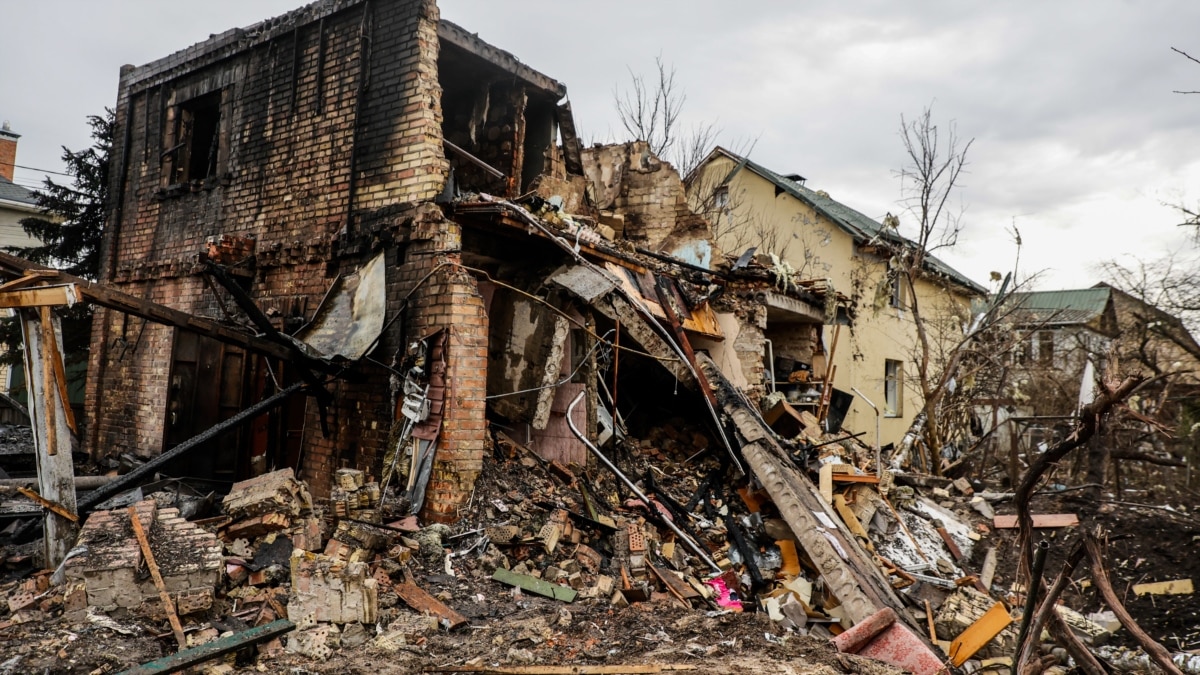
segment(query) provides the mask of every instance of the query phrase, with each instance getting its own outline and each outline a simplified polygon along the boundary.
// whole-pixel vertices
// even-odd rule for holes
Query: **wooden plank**
[[[869,535],[860,522],[857,517],[849,507],[843,495],[838,494],[833,496],[833,504],[835,508],[852,534],[861,537],[866,543],[868,550],[873,550]]]
[[[140,519],[136,505],[130,505],[128,511],[132,528],[139,543],[140,547],[153,581],[157,589],[169,622],[180,650],[186,650],[187,642],[173,602],[167,590]]]
[[[1079,525],[1078,515],[1074,514],[1036,514],[1032,515],[1034,528],[1054,528]],[[1018,527],[1016,515],[996,515],[993,520],[993,524],[996,529],[1014,529]]]
[[[1145,594],[1158,595],[1167,595],[1190,594],[1194,592],[1192,579],[1188,578],[1183,579],[1152,583],[1135,584],[1132,588],[1135,594],[1140,596]]]
[[[468,619],[447,606],[410,580],[394,584],[393,589],[399,598],[415,610],[419,612],[427,612],[444,621],[449,629],[453,629],[468,623]]]
[[[1002,602],[997,602],[981,617],[952,641],[949,654],[953,664],[956,668],[961,666],[1012,622],[1012,618]]]
[[[987,550],[979,577],[980,583],[986,590],[985,592],[990,595],[993,581],[997,565],[997,552],[995,547],[992,547]]]
[[[42,326],[44,338],[44,348],[47,353],[46,358],[52,366],[52,371],[57,392],[63,404],[62,406],[66,422],[72,433],[78,434],[73,412],[70,402],[62,351],[59,348],[56,333],[51,323],[51,317],[49,308],[41,308],[41,314]]]
[[[572,602],[576,598],[577,592],[573,589],[555,584],[527,575],[516,574],[503,568],[498,568],[491,579],[511,586],[515,586],[527,591],[550,598],[566,602]]]
[[[658,577],[671,592],[684,601],[699,597],[699,594],[688,584],[669,570],[660,569],[651,564],[647,563],[647,567]]]
[[[25,288],[0,292],[0,308],[23,308],[61,306],[68,304],[68,288],[64,285],[39,288]]]
[[[876,476],[868,474],[840,474],[836,473],[832,475],[832,481],[838,483],[855,483],[878,484],[880,479]]]
[[[21,494],[34,501],[40,505],[73,522],[78,523],[79,519],[77,515],[69,511],[57,503],[44,498],[35,492],[25,487],[18,487],[17,491]]]
[[[780,572],[784,577],[789,579],[798,577],[801,573],[801,569],[795,541],[788,539],[783,540],[777,540],[776,543],[780,550],[782,562]]]
[[[295,624],[287,620],[279,620],[238,633],[140,665],[122,672],[117,675],[160,675],[179,671],[251,645],[267,641],[291,631],[295,628]]]
[[[41,368],[43,407],[43,412],[46,422],[45,426],[47,435],[47,452],[51,455],[57,454],[57,427],[56,420],[57,406],[54,399],[57,388],[54,383],[53,369],[50,365],[50,344],[47,337],[53,334],[50,312],[48,307],[40,307],[38,311],[41,334],[40,346],[42,353]]]

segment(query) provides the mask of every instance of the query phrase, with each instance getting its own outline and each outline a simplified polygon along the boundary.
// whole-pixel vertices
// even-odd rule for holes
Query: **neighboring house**
[[[1018,341],[1012,352],[1012,362],[1034,372],[1055,373],[1057,380],[1064,376],[1077,382],[1089,357],[1097,367],[1096,359],[1105,355],[1118,332],[1118,321],[1109,287],[1097,288],[1013,293],[1009,301],[1013,307],[1006,320],[1018,331]]]
[[[834,387],[848,393],[856,389],[881,409],[881,443],[898,443],[922,406],[916,381],[915,348],[918,341],[907,290],[894,270],[889,270],[888,246],[908,243],[893,229],[831,198],[827,192],[808,189],[802,176],[777,173],[718,146],[687,178],[692,204],[712,221],[719,247],[733,255],[755,245],[760,253],[774,253],[806,279],[829,279],[836,290],[850,296],[854,305],[853,328],[837,330],[825,326],[822,352],[833,352]],[[964,323],[969,320],[970,299],[984,296],[987,290],[931,255],[914,291],[925,317],[929,318],[936,370],[936,354],[960,337]],[[873,431],[875,412],[861,397],[855,397],[843,426],[854,431]],[[818,375],[825,370],[820,358],[814,358],[813,369]],[[777,373],[776,380],[786,380],[785,374]]]
[[[1128,293],[1104,283],[1096,284],[1095,289],[1107,289],[1111,296],[1117,324],[1119,352],[1118,356],[1125,364],[1140,363],[1150,375],[1176,374],[1177,385],[1193,386],[1200,385],[1200,346],[1180,319]]]
[[[1200,388],[1200,346],[1177,318],[1103,282],[1091,288],[1015,293],[1009,298],[991,337],[997,357],[981,375],[974,408],[981,427],[989,433],[994,455],[1015,457],[1017,452],[1059,439],[1070,430],[1070,423],[1080,406],[1093,400],[1097,379],[1118,379],[1136,372],[1153,379],[1125,404],[1168,428],[1179,429],[1174,440],[1147,435],[1140,424],[1124,431],[1127,435],[1109,445],[1130,447],[1152,440],[1146,448],[1166,453],[1190,446],[1190,426],[1200,413],[1194,401]],[[1019,469],[1011,464],[1008,474],[1014,479]]]
[[[41,214],[35,195],[32,191],[13,182],[14,177],[18,142],[20,135],[12,131],[9,122],[5,121],[0,128],[0,250],[13,246],[26,246],[40,245],[39,241],[25,233],[20,224],[20,220]],[[14,370],[6,365],[0,365],[0,393],[7,394],[12,393]]]
[[[7,120],[0,129],[0,248],[11,246],[29,246],[41,244],[36,240],[25,233],[19,223],[22,219],[41,214],[33,191],[13,183],[19,134],[13,132]]]

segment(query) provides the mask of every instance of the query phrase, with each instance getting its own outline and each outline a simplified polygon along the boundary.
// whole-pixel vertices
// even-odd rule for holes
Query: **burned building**
[[[686,336],[732,370],[733,382],[764,392],[763,333],[768,316],[790,315],[800,349],[817,350],[831,290],[778,283],[761,269],[730,272],[705,223],[688,208],[679,175],[638,143],[584,149],[576,138],[565,86],[440,17],[432,0],[324,0],[247,28],[233,29],[154,63],[121,70],[110,223],[104,241],[102,282],[125,293],[276,341],[298,357],[284,358],[111,309],[99,309],[92,342],[85,445],[94,458],[158,455],[287,386],[303,381],[307,392],[175,463],[170,472],[225,483],[290,465],[326,498],[334,470],[348,466],[422,483],[425,516],[452,521],[468,501],[487,446],[489,420],[548,456],[581,462],[587,455],[565,420],[570,402],[587,393],[573,420],[593,434],[612,426],[631,390],[675,395],[684,380],[697,398],[694,358],[675,344]],[[571,273],[585,262],[590,274]]]

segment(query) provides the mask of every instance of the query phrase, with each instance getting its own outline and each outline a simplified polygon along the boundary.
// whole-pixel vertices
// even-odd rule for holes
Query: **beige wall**
[[[22,219],[38,215],[37,209],[31,208],[27,210],[19,207],[13,207],[0,202],[0,250],[8,246],[27,246],[40,245],[40,242],[26,234],[18,222]]]
[[[790,263],[804,278],[829,278],[837,291],[854,299],[854,326],[841,328],[833,362],[837,366],[834,387],[849,392],[853,386],[883,410],[886,360],[902,361],[905,381],[899,415],[885,415],[881,420],[881,444],[899,441],[922,406],[915,359],[917,336],[911,312],[886,305],[875,307],[876,290],[886,274],[886,260],[858,251],[852,236],[801,201],[783,192],[777,196],[775,185],[748,169],[739,172],[728,185],[728,210],[720,214],[709,208],[705,214],[714,222],[720,248],[735,256],[750,246],[759,245],[759,253],[783,251],[780,257]],[[938,326],[932,337],[935,364],[940,350],[953,341],[957,333],[946,329],[962,325],[954,313],[965,319],[968,300],[928,281],[917,281],[916,294],[923,314]],[[867,431],[867,442],[874,442],[875,412],[857,395],[843,426],[853,432]],[[722,181],[734,166],[733,161],[721,156],[700,170],[693,183],[694,197]],[[833,326],[824,327],[826,351],[832,347]]]

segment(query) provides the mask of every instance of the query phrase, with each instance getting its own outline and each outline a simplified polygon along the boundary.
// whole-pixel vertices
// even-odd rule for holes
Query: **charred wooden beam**
[[[182,329],[257,353],[272,357],[295,361],[295,351],[274,341],[246,333],[213,320],[152,302],[117,290],[103,283],[90,281],[48,268],[0,251],[0,273],[13,277],[20,277],[35,271],[40,278],[52,283],[73,285],[80,299],[148,320]],[[345,366],[316,359],[308,359],[307,365],[316,370],[330,374],[341,374]]]

